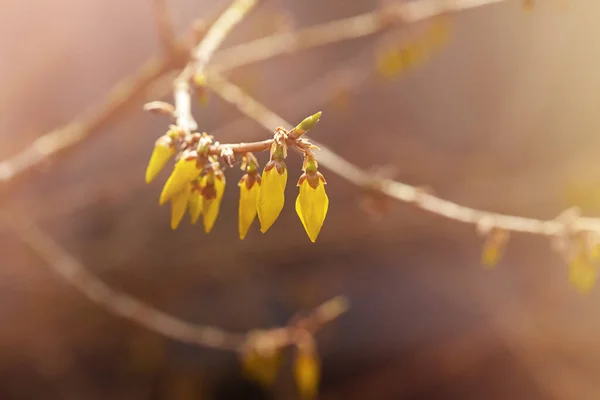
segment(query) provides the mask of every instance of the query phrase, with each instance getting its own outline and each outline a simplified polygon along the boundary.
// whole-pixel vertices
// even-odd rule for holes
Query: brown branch
[[[217,328],[189,323],[158,310],[127,294],[111,288],[86,269],[86,267],[26,216],[21,215],[16,218],[10,219],[12,227],[20,239],[40,256],[55,273],[92,301],[111,313],[139,324],[154,332],[175,340],[204,347],[233,351],[239,351],[248,339],[248,335],[228,332]],[[321,305],[306,317],[289,324],[288,326],[261,331],[261,335],[277,349],[294,344],[294,333],[299,327],[312,326],[316,330],[324,324],[332,321],[346,311],[347,304],[344,298],[337,297]]]
[[[158,56],[149,60],[133,75],[123,79],[112,88],[105,99],[80,116],[75,117],[73,121],[64,126],[51,131],[39,137],[29,146],[13,157],[0,162],[0,182],[8,182],[14,177],[43,162],[50,157],[61,153],[77,143],[97,132],[120,116],[130,107],[138,102],[143,96],[146,89],[159,77],[179,64],[183,63],[185,52],[170,57]]]
[[[224,50],[215,56],[215,71],[221,71],[225,69],[238,67],[289,52],[291,43],[295,44],[297,50],[373,34],[388,26],[383,22],[399,23],[427,18],[446,12],[457,11],[501,2],[506,0],[423,0],[416,2],[400,3],[391,8],[365,14],[304,29],[294,33],[278,34]],[[116,119],[139,98],[154,81],[172,69],[184,63],[188,55],[187,50],[188,37],[178,40],[176,48],[170,57],[156,56],[145,63],[134,75],[125,78],[116,84],[106,97],[83,114],[74,118],[73,122],[42,135],[31,144],[13,157],[0,162],[0,182],[6,182],[52,157],[62,153]],[[194,125],[186,114],[180,118],[189,122],[183,124],[188,130]],[[216,48],[213,44],[204,48],[203,53],[210,55]],[[190,87],[182,84],[178,88],[182,93]]]
[[[460,222],[478,226],[486,224],[509,231],[520,232],[548,236],[558,235],[565,230],[565,222],[558,219],[543,220],[495,213],[466,207],[438,197],[419,188],[389,179],[374,180],[371,174],[341,157],[326,146],[311,139],[312,143],[321,149],[318,156],[320,165],[328,169],[337,175],[362,188],[369,188],[377,190],[390,197],[412,205],[424,211]],[[282,126],[287,129],[292,129],[292,125],[247,94],[240,88],[228,81],[218,73],[214,72],[209,75],[208,82],[212,89],[224,99],[237,107],[245,114],[270,131],[276,126]],[[584,231],[600,232],[600,219],[590,218],[577,218],[569,229]]]
[[[206,36],[192,52],[193,59],[196,71],[203,72],[207,64],[216,50],[222,43],[225,38],[236,25],[258,4],[259,0],[235,0],[217,20],[209,30]]]
[[[392,26],[420,21],[443,14],[501,2],[507,0],[422,0],[418,1],[389,3],[376,10],[355,16],[333,21],[292,32],[270,36],[222,50],[214,58],[215,65],[210,69],[219,72],[232,69],[271,58],[279,55],[331,44],[338,42],[372,35]]]
[[[197,124],[192,114],[191,107],[191,86],[190,82],[195,74],[202,75],[207,64],[217,48],[219,47],[228,34],[253,8],[258,2],[258,0],[234,0],[209,28],[206,34],[197,47],[192,50],[192,60],[188,63],[175,80],[173,89],[174,93],[175,111],[176,124],[185,134],[189,134],[197,129]]]
[[[158,37],[163,48],[166,53],[172,53],[177,47],[177,41],[175,35],[171,13],[168,6],[168,0],[153,0],[153,8]]]

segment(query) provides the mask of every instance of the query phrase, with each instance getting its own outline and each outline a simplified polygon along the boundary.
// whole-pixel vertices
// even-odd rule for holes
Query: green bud
[[[296,126],[294,130],[298,138],[313,128],[319,120],[322,114],[322,112],[320,111],[306,118],[300,123]]]

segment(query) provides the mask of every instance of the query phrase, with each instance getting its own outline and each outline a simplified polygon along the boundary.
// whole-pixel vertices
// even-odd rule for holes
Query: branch
[[[8,182],[16,176],[73,146],[110,123],[123,113],[129,107],[136,103],[144,94],[146,89],[159,77],[182,62],[184,58],[183,53],[169,57],[157,56],[149,60],[136,72],[131,76],[124,78],[111,89],[105,99],[85,112],[66,125],[53,130],[41,136],[21,152],[10,158],[0,162],[0,182]]]
[[[166,53],[169,53],[175,50],[177,46],[177,42],[175,36],[171,14],[168,5],[168,0],[153,0],[153,8],[158,35],[160,41],[163,48]]]
[[[379,179],[375,180],[371,174],[343,158],[322,144],[318,143],[311,139],[312,143],[320,148],[319,163],[337,175],[358,186],[365,189],[377,190],[390,197],[412,205],[424,211],[463,223],[475,225],[479,227],[489,223],[492,227],[512,231],[547,236],[559,235],[565,229],[565,222],[558,219],[544,220],[501,214],[475,209],[460,205],[428,193],[422,189],[388,179]],[[238,87],[216,72],[212,72],[209,76],[208,82],[212,89],[225,100],[234,105],[242,112],[269,131],[273,131],[273,126],[282,126],[287,129],[292,129],[292,125],[244,92]],[[577,218],[570,228],[581,231],[600,232],[600,219],[590,218]]]
[[[227,35],[253,8],[258,2],[258,0],[234,0],[222,14],[217,19],[209,29],[204,37],[196,48],[192,50],[192,60],[188,63],[175,80],[174,85],[174,93],[176,125],[180,128],[183,133],[189,134],[197,129],[197,124],[192,114],[191,107],[191,89],[190,82],[194,76],[202,76],[206,65],[216,50],[221,44]]]
[[[421,0],[416,2],[401,3],[384,9],[385,12],[377,11],[304,29],[294,33],[279,34],[229,48],[216,55],[214,70],[219,71],[238,67],[289,52],[291,43],[295,44],[296,50],[308,48],[373,34],[387,27],[385,20],[392,24],[427,18],[446,12],[462,10],[501,2],[506,0]],[[125,109],[134,104],[137,100],[154,81],[175,67],[182,64],[187,56],[187,38],[179,39],[175,50],[169,57],[159,56],[150,59],[134,74],[121,80],[112,88],[107,96],[83,114],[74,118],[73,122],[44,134],[15,156],[0,162],[0,182],[6,182],[77,144],[106,125],[118,118]],[[215,41],[211,41],[211,45],[204,47],[202,58],[210,57],[217,47]],[[180,91],[184,92],[190,86],[181,85]],[[182,116],[182,120],[191,121],[187,116]],[[159,3],[166,0],[153,0]]]
[[[279,55],[331,44],[343,41],[372,35],[392,26],[416,22],[443,14],[501,2],[507,0],[421,0],[408,2],[389,3],[376,10],[348,18],[333,21],[292,32],[270,36],[250,42],[231,47],[220,52],[215,57],[215,64],[211,69],[218,72],[232,69],[271,58]]]
[[[233,351],[239,351],[248,342],[248,335],[232,333],[216,328],[188,323],[156,309],[125,293],[115,291],[86,269],[86,267],[55,241],[31,220],[21,215],[16,219],[11,219],[12,227],[21,240],[39,255],[55,273],[92,301],[111,313],[132,321],[150,330],[174,340],[209,348]],[[295,331],[308,326],[314,332],[326,323],[333,321],[347,310],[347,304],[344,298],[337,297],[321,305],[306,317],[298,319],[284,327],[260,331],[260,335],[277,349],[295,344]]]

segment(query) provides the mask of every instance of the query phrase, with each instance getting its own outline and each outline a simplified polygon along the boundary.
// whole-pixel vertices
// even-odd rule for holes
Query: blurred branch
[[[445,13],[501,2],[506,0],[421,0],[416,2],[390,3],[379,10],[357,16],[304,29],[294,33],[278,34],[233,47],[216,55],[214,67],[216,71],[238,67],[289,52],[290,49],[300,50],[373,34],[392,24],[421,20]],[[149,60],[134,74],[123,79],[114,86],[107,96],[83,114],[74,118],[72,122],[42,135],[22,151],[10,158],[0,162],[0,182],[9,182],[24,172],[61,153],[75,145],[119,117],[123,112],[137,101],[154,81],[172,69],[184,63],[188,56],[187,38],[178,40],[173,52],[169,55],[157,56]],[[158,26],[162,38],[168,37],[163,30],[169,25],[166,7],[166,0],[154,0]],[[203,56],[199,54],[199,48],[195,53],[196,57],[205,58],[205,54],[212,54],[217,47],[212,43],[202,49]]]
[[[21,240],[39,255],[55,273],[73,286],[92,301],[111,313],[137,323],[152,331],[175,340],[204,347],[234,351],[240,351],[249,339],[249,335],[232,333],[216,328],[188,323],[154,308],[127,294],[111,288],[87,270],[85,266],[31,220],[21,215],[11,220],[13,228]],[[334,320],[347,310],[347,303],[344,298],[338,297],[324,303],[306,317],[294,320],[288,326],[260,331],[261,341],[270,343],[272,347],[278,349],[294,344],[296,330],[303,329],[307,326],[314,332],[323,325]],[[256,332],[252,332],[252,339],[256,341]]]
[[[0,162],[0,182],[7,182],[29,169],[70,148],[95,133],[119,117],[131,106],[137,103],[143,96],[146,89],[160,76],[183,62],[185,55],[181,52],[168,56],[157,56],[149,60],[134,74],[119,81],[109,92],[105,99],[93,106],[83,114],[75,117],[72,122],[51,131],[39,137],[30,145],[15,156]]]
[[[474,225],[481,229],[490,228],[548,236],[560,235],[566,228],[567,222],[559,219],[543,220],[495,213],[466,207],[438,197],[420,188],[391,180],[376,177],[340,156],[324,145],[311,139],[312,143],[321,149],[318,159],[320,164],[346,180],[368,191],[380,192],[390,197],[412,205],[424,211],[460,222]],[[227,80],[218,73],[214,72],[209,75],[208,83],[223,99],[235,105],[242,112],[257,122],[267,130],[272,131],[274,126],[282,126],[287,129],[292,129],[293,125],[282,118],[247,94],[240,88]],[[592,218],[574,218],[567,227],[571,230],[600,232],[600,220]]]
[[[177,44],[171,13],[168,4],[168,0],[153,0],[153,8],[158,35],[160,41],[166,53],[170,53],[176,50]]]
[[[193,117],[191,109],[191,91],[190,82],[194,76],[203,76],[206,65],[216,50],[221,44],[227,35],[254,7],[258,2],[258,0],[234,0],[209,28],[204,37],[200,42],[197,47],[192,50],[192,59],[183,69],[174,82],[174,95],[176,124],[184,133],[188,134],[197,129],[197,124]]]

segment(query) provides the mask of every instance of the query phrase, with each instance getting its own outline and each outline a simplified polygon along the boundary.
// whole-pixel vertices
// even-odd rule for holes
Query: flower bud
[[[294,128],[294,132],[297,137],[301,136],[313,128],[319,120],[322,114],[322,112],[320,111],[306,118],[301,122]]]
[[[202,208],[203,222],[205,233],[208,233],[212,230],[220,209],[220,205],[225,189],[225,178],[221,172],[210,171],[201,178],[202,198]]]
[[[284,193],[287,181],[287,167],[283,161],[270,160],[266,165],[263,171],[260,188],[257,201],[258,205],[257,210],[258,215],[261,226],[261,232],[265,234],[277,219],[284,205],[285,199]]]
[[[203,200],[202,196],[200,192],[199,183],[197,184],[193,183],[188,202],[188,210],[190,215],[191,223],[196,224],[202,212]]]
[[[297,185],[299,188],[299,194],[296,200],[296,211],[310,239],[313,243],[316,241],[328,212],[329,200],[325,190],[326,182],[322,174],[317,171],[316,161],[309,159],[306,163],[305,172],[300,178]]]
[[[318,389],[320,374],[320,365],[312,337],[308,337],[306,340],[298,344],[294,368],[295,381],[301,396],[304,399],[312,399],[316,397]]]
[[[261,179],[254,167],[254,173],[252,173],[250,165],[248,169],[249,172],[242,177],[239,183],[240,190],[239,213],[239,220],[238,225],[240,240],[244,239],[257,214],[258,195],[260,191]]]
[[[196,161],[195,152],[185,152],[175,165],[174,169],[164,186],[159,199],[159,204],[164,204],[174,196],[183,190],[186,185],[187,185],[200,174],[200,169],[197,168]]]
[[[150,183],[164,167],[168,161],[175,153],[175,147],[172,138],[167,135],[163,135],[157,140],[146,170],[145,179],[145,183]]]
[[[186,211],[191,192],[191,185],[187,184],[182,191],[175,195],[171,199],[171,227],[174,231],[178,227]]]

